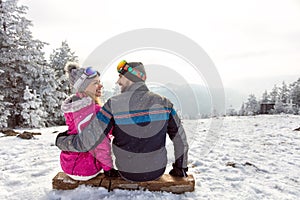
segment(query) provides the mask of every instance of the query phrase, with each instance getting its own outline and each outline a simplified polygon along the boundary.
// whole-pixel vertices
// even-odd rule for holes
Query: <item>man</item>
[[[128,63],[125,61],[121,61],[118,66],[119,78],[117,82],[121,88],[122,93],[109,99],[98,113],[96,118],[92,119],[90,123],[80,134],[74,135],[59,134],[56,140],[56,144],[62,151],[70,151],[85,152],[90,150],[97,146],[109,132],[112,128],[113,140],[113,152],[116,158],[115,162],[120,174],[124,179],[132,181],[145,181],[154,180],[162,176],[167,166],[166,135],[167,133],[174,145],[175,163],[173,163],[173,168],[169,173],[173,176],[178,176],[182,177],[187,176],[187,161],[188,147],[185,132],[171,102],[166,98],[149,91],[145,84],[146,74],[143,64],[139,62],[134,62]]]

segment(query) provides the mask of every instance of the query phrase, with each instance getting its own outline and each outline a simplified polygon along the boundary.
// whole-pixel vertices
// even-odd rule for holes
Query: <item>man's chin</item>
[[[127,87],[125,86],[124,86],[120,88],[120,92],[122,93],[126,91]]]

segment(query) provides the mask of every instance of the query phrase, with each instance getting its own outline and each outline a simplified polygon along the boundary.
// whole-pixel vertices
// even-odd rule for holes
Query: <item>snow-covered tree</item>
[[[286,110],[287,112],[286,105],[286,104],[279,100],[278,99],[275,103],[273,112],[274,114],[276,113],[278,114],[283,113],[287,113]]]
[[[244,116],[246,112],[245,109],[245,104],[243,103],[240,110],[239,109],[239,114],[240,116]]]
[[[58,88],[58,84],[54,77],[54,70],[49,68],[50,67],[45,67],[43,70],[43,82],[41,83],[40,92],[39,92],[41,100],[42,100],[44,109],[47,113],[47,119],[44,124],[48,127],[49,126],[62,125],[65,123],[62,111],[61,110],[61,104],[62,100],[66,98],[68,96],[64,93],[59,91]]]
[[[282,85],[279,89],[279,96],[280,102],[284,103],[288,103],[289,101],[289,91],[288,87],[284,81],[283,80]]]
[[[60,108],[62,103],[67,97],[72,92],[69,86],[69,81],[65,73],[64,68],[67,62],[77,62],[77,57],[74,52],[72,52],[67,42],[63,41],[60,47],[54,50],[50,57],[49,66],[50,68],[45,70],[46,78],[51,82],[53,87],[47,87],[47,86],[43,88],[42,97],[45,107],[49,115],[48,114],[47,126],[56,125],[62,125],[65,123],[63,113]]]
[[[71,93],[71,89],[69,87],[69,82],[67,76],[66,77],[64,68],[68,61],[69,62],[78,62],[77,57],[76,55],[75,57],[75,52],[72,52],[71,49],[68,44],[67,41],[63,41],[60,47],[52,51],[54,52],[50,55],[50,66],[54,71],[54,77],[58,84],[58,91],[62,92],[68,95],[72,94]]]
[[[262,96],[262,103],[269,103],[270,101],[270,96],[267,91],[266,89]]]
[[[274,103],[278,100],[276,99],[279,99],[279,95],[278,88],[275,84],[271,92],[270,93],[270,101]]]
[[[47,114],[44,110],[41,99],[37,95],[35,89],[32,94],[32,91],[27,85],[24,91],[23,102],[20,104],[22,108],[21,114],[23,127],[27,127],[34,128],[43,127],[45,126],[44,122],[47,115]]]
[[[298,80],[290,85],[290,98],[292,101],[296,106],[300,106],[300,77]]]
[[[0,0],[0,56],[0,70],[5,71],[1,77],[0,82],[1,93],[4,97],[2,101],[11,103],[6,109],[9,111],[9,127],[21,126],[21,115],[22,107],[19,105],[22,98],[23,92],[25,89],[25,85],[30,85],[32,89],[38,90],[42,76],[41,75],[41,68],[46,62],[44,58],[44,54],[41,50],[44,46],[46,44],[38,40],[34,40],[29,29],[32,23],[23,16],[26,14],[27,7],[17,5],[18,1],[16,0]]]
[[[296,105],[294,104],[292,100],[290,100],[290,102],[286,104],[286,108],[285,106],[286,112],[284,113],[291,114],[297,114],[298,113],[298,109]]]
[[[7,102],[4,101],[4,96],[2,95],[0,95],[0,114],[1,112],[0,119],[0,128],[6,127],[8,126],[7,121],[8,121],[8,117],[10,114],[9,109],[8,111],[7,107],[11,106],[11,103]],[[5,71],[1,70],[0,71],[0,76],[2,76]]]
[[[230,106],[226,111],[226,116],[236,116],[237,114],[237,112],[232,106],[231,104]]]
[[[4,97],[3,95],[0,95],[0,114],[1,112],[0,119],[0,128],[3,128],[8,126],[7,121],[8,123],[8,118],[10,115],[10,113],[8,109],[6,108],[12,106],[11,103],[7,102],[5,102],[3,101]]]
[[[284,81],[279,89],[278,87],[278,98],[275,103],[274,109],[274,113],[282,113],[295,114],[298,112],[294,109],[297,108],[293,105],[292,100],[291,98],[290,100],[291,95],[287,86],[285,83]]]
[[[245,105],[246,105],[245,108],[245,114],[248,115],[255,115],[259,113],[259,104],[254,94],[250,94],[248,98],[248,100]]]

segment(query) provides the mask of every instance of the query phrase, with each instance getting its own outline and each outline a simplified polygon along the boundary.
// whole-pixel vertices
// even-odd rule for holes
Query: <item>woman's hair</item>
[[[92,97],[94,99],[95,103],[101,106],[102,106],[102,105],[101,101],[99,97],[96,97],[95,99]]]

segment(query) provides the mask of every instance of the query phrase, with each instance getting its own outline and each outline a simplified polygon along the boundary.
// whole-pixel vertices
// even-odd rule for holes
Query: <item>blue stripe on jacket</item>
[[[97,113],[97,117],[98,119],[106,124],[109,124],[110,120],[110,119],[101,112],[101,110]]]
[[[176,111],[172,108],[171,111],[171,113],[174,117],[176,115]]]
[[[168,120],[169,118],[169,113],[161,113],[157,114],[152,114],[148,115],[146,114],[142,116],[129,117],[119,118],[115,119],[116,124],[137,124],[147,122],[160,121],[164,120]]]

